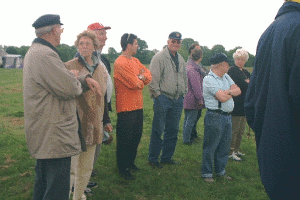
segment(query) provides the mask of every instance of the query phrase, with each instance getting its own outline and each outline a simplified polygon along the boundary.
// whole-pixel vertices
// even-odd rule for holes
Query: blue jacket
[[[281,7],[274,21],[261,36],[257,48],[255,64],[253,72],[251,75],[249,87],[245,99],[245,112],[248,123],[255,133],[257,145],[257,153],[262,183],[265,187],[266,191],[271,199],[300,199],[300,4],[295,2],[286,2]]]

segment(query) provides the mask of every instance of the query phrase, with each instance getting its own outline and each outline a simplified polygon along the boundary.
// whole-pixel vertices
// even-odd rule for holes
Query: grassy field
[[[153,113],[152,108],[153,101],[149,98],[148,88],[144,88],[144,129],[142,139],[138,151],[136,162],[141,171],[135,173],[136,180],[127,182],[120,178],[117,172],[115,151],[116,147],[115,139],[110,145],[104,145],[96,167],[98,174],[93,180],[99,184],[98,188],[92,189],[95,195],[87,199],[100,200],[100,199],[113,200],[117,200],[121,199],[132,200],[162,200],[166,199],[177,200],[193,200],[202,199],[207,200],[226,199],[230,200],[237,199],[261,200],[268,199],[260,180],[255,150],[255,144],[253,132],[247,137],[248,128],[246,129],[241,146],[241,151],[247,153],[242,162],[229,161],[226,169],[228,174],[234,178],[234,181],[226,181],[218,178],[213,184],[207,184],[203,182],[200,171],[202,152],[203,126],[203,116],[198,123],[198,133],[200,133],[200,140],[191,146],[185,146],[182,142],[182,130],[183,116],[182,116],[176,151],[174,157],[175,161],[180,161],[182,165],[174,166],[166,166],[161,170],[152,169],[148,164],[147,158]],[[35,159],[31,158],[28,152],[25,139],[24,132],[23,102],[22,95],[22,70],[12,69],[0,69],[0,189],[0,200],[28,200],[32,199],[35,172],[34,171]],[[114,111],[111,116],[113,126],[116,127],[116,114]],[[115,129],[112,135],[115,137]]]

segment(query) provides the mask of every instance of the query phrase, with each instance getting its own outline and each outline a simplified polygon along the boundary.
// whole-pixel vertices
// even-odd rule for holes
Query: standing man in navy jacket
[[[255,132],[257,148],[257,153],[261,179],[266,191],[271,199],[300,199],[300,94],[300,0],[286,1],[280,9],[274,21],[263,34],[260,39],[258,44],[254,69],[250,79],[250,83],[245,100],[245,111],[248,123]]]

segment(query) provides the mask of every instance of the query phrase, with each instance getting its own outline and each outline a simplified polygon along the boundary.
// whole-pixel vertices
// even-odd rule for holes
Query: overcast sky
[[[105,54],[110,46],[121,52],[120,39],[123,33],[132,33],[137,35],[141,39],[146,41],[150,50],[155,49],[161,50],[166,43],[169,33],[173,31],[177,31],[181,32],[183,38],[191,38],[199,42],[200,45],[210,48],[217,44],[221,44],[228,50],[235,48],[237,46],[242,46],[252,54],[255,54],[257,42],[263,32],[274,19],[278,11],[284,0],[186,0],[182,1],[174,0],[151,0],[147,1],[139,0],[85,0],[81,1],[57,0],[46,1],[36,0],[3,0],[0,4],[1,8],[0,45],[13,46],[19,47],[23,45],[30,46],[32,41],[35,38],[34,29],[31,24],[40,16],[46,14],[60,14],[64,29],[61,43],[73,45],[77,35],[87,28],[88,25],[95,22],[99,22],[106,26],[111,26],[112,29],[107,31],[108,40],[103,51]]]

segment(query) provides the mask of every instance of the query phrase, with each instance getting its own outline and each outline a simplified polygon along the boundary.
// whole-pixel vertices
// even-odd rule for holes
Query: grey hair
[[[235,59],[241,57],[245,57],[247,61],[249,59],[249,55],[247,51],[243,48],[239,49],[237,49],[235,53],[233,55],[234,60]]]
[[[47,26],[36,29],[35,32],[37,37],[40,37],[44,35],[49,33],[54,29],[55,25],[49,25],[51,26]]]

